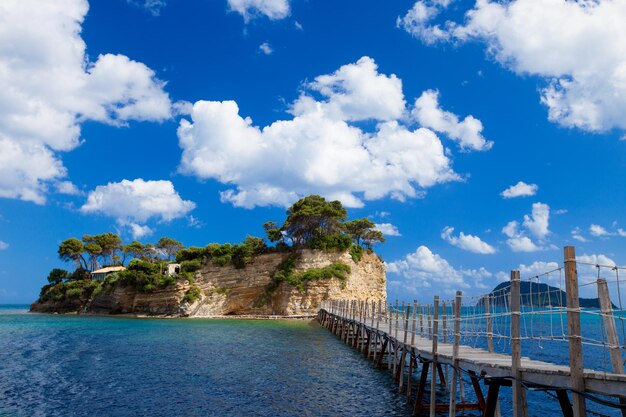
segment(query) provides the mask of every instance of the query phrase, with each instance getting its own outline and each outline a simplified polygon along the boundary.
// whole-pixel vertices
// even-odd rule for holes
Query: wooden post
[[[442,322],[443,328],[442,326],[443,343],[447,343],[447,308],[445,300],[442,303],[442,310],[443,318]],[[445,387],[446,393],[449,393],[449,389],[448,385],[449,381],[449,377],[448,366],[443,365],[445,366],[445,378],[441,381]]]
[[[524,412],[525,404],[523,400],[523,387],[521,383],[521,336],[520,317],[521,313],[520,308],[520,275],[519,271],[511,271],[510,293],[511,335],[512,369],[512,373],[514,378],[513,383],[513,417],[524,417]]]
[[[399,316],[401,310],[402,311],[404,317],[404,301],[402,301],[401,308],[400,310],[397,309],[398,305],[398,301],[396,300],[396,320],[394,332],[395,343],[394,354],[393,372],[392,374],[397,381],[398,374],[397,371],[399,363],[399,353],[398,351],[400,346],[400,342],[398,338]]]
[[[432,321],[431,310],[431,306],[430,303],[427,307],[427,314],[428,334],[428,338],[432,340]]]
[[[437,368],[437,358],[438,328],[438,316],[439,300],[439,296],[435,296],[434,299],[433,321],[432,340],[432,363],[431,378],[430,413],[430,417],[435,417],[436,409],[436,390]]]
[[[581,392],[585,391],[584,381],[580,316],[580,309],[578,291],[578,282],[576,260],[574,247],[567,245],[564,249],[565,279],[566,285],[566,296],[568,331],[568,340],[570,360],[570,387],[574,390]],[[572,391],[572,398],[574,417],[585,417],[586,413],[585,400],[584,396]]]
[[[456,411],[456,395],[457,385],[459,378],[458,366],[459,364],[458,357],[459,353],[460,333],[460,313],[461,299],[462,295],[461,291],[457,291],[455,300],[453,303],[454,325],[453,355],[453,368],[452,373],[453,375],[451,385],[449,408],[449,417],[455,417]]]
[[[419,311],[419,320],[420,332],[420,336],[423,337],[424,335],[423,316],[423,306],[420,306]]]
[[[391,347],[393,323],[393,305],[389,303],[389,311],[388,315],[389,325],[389,331],[387,341],[387,345],[386,345],[388,350],[387,361],[387,366],[388,370],[391,370],[391,351],[392,347]]]
[[[613,373],[618,374],[624,374],[624,364],[620,349],[620,344],[613,315],[612,306],[607,283],[605,279],[600,278],[597,282],[598,290],[598,296],[600,304],[602,317],[605,325],[607,340],[609,347],[610,357]],[[626,403],[626,398],[620,397],[620,404],[625,405]],[[626,409],[621,409],[622,417],[626,417]]]
[[[402,351],[399,366],[399,392],[402,392],[403,385],[404,379],[404,368],[406,360],[407,347],[408,335],[408,327],[410,311],[411,310],[410,305],[408,305],[404,314],[404,330]]]
[[[416,328],[417,301],[414,299],[413,306],[412,314],[411,335],[409,353],[409,364],[407,382],[407,402],[411,401],[410,400],[411,394],[411,387],[413,366],[413,362],[412,349],[414,345]]]
[[[488,294],[486,294],[483,299],[485,312],[486,324],[487,339],[488,345],[488,350],[491,354],[494,352],[493,337],[493,332],[492,321],[490,313],[490,299]]]

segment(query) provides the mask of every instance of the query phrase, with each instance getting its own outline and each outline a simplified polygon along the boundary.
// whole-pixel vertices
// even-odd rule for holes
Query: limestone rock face
[[[315,250],[302,250],[296,264],[296,273],[315,268],[322,268],[333,263],[341,263],[350,266],[351,270],[344,284],[337,278],[308,282],[301,293],[295,286],[282,282],[277,289],[268,294],[266,289],[271,280],[271,275],[288,254],[269,254],[258,256],[243,269],[237,269],[232,266],[218,267],[209,265],[202,269],[200,277],[196,278],[196,285],[202,289],[204,296],[197,306],[189,311],[190,316],[238,315],[301,315],[316,314],[322,301],[336,299],[371,300],[386,300],[385,264],[374,254],[365,253],[362,260],[355,264],[348,252],[339,253]]]
[[[74,312],[98,314],[128,314],[187,317],[206,317],[230,315],[276,315],[283,316],[316,314],[322,301],[326,300],[341,299],[386,301],[385,264],[374,254],[364,253],[362,260],[355,263],[348,252],[344,253],[314,250],[303,250],[298,256],[295,268],[297,274],[313,268],[322,268],[334,263],[340,263],[350,266],[351,271],[344,283],[337,278],[307,282],[301,292],[295,286],[282,282],[270,292],[267,287],[272,281],[272,275],[289,255],[281,253],[264,254],[256,257],[241,270],[232,265],[216,266],[210,263],[196,273],[194,285],[201,289],[201,298],[190,304],[182,300],[191,286],[186,280],[179,280],[174,286],[149,293],[141,293],[130,287],[117,286],[110,292],[103,291],[80,307],[74,307]],[[31,307],[31,311],[48,312],[69,312],[51,304],[36,302]]]

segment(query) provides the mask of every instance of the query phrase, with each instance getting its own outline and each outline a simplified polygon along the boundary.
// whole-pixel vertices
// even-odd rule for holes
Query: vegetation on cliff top
[[[140,292],[147,293],[174,286],[177,282],[187,280],[193,286],[193,275],[209,262],[216,266],[231,264],[237,268],[243,268],[257,256],[264,253],[283,252],[291,254],[272,275],[272,286],[277,287],[282,281],[293,285],[301,292],[307,281],[337,277],[344,282],[350,270],[349,266],[337,263],[320,269],[314,269],[296,274],[294,270],[300,249],[316,249],[330,251],[348,251],[355,263],[362,259],[364,251],[372,252],[372,246],[385,240],[383,234],[375,228],[375,224],[366,218],[348,221],[346,210],[339,201],[326,201],[323,197],[312,195],[298,201],[287,210],[285,222],[280,226],[274,222],[268,222],[263,225],[267,238],[249,236],[241,243],[210,244],[205,247],[185,247],[180,241],[164,236],[155,244],[135,241],[125,244],[116,233],[107,233],[96,235],[85,235],[80,239],[73,237],[65,240],[59,245],[58,254],[60,259],[74,264],[74,272],[56,268],[51,271],[48,277],[49,284],[42,288],[40,300],[61,303],[79,303],[104,291],[109,292],[119,285],[133,288]],[[91,271],[107,266],[126,266],[125,270],[110,274],[102,281],[91,281]],[[200,297],[199,288],[192,286],[184,297],[184,301],[192,301]],[[175,260],[180,266],[180,271],[174,276],[166,275],[167,265]],[[267,241],[274,245],[268,247]]]

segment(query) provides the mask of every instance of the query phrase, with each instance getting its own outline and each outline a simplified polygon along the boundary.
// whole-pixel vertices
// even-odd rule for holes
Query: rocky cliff
[[[347,251],[342,253],[313,250],[303,250],[295,256],[283,253],[273,253],[256,256],[243,268],[239,269],[232,265],[216,266],[210,263],[205,265],[196,273],[192,284],[186,280],[178,280],[174,285],[148,293],[138,292],[135,288],[119,285],[97,292],[88,299],[73,303],[71,308],[63,308],[64,303],[36,302],[31,307],[31,311],[48,312],[65,312],[74,310],[81,313],[159,315],[163,316],[206,317],[228,315],[281,315],[285,316],[315,314],[324,299],[386,300],[385,264],[374,254],[364,253],[361,261],[355,262]],[[348,265],[350,271],[345,274],[345,280],[336,277],[304,281],[299,287],[284,281],[278,282],[273,278],[290,255],[294,261],[294,273],[299,274],[337,264]],[[191,303],[184,300],[186,294],[192,286],[199,288],[199,297]]]

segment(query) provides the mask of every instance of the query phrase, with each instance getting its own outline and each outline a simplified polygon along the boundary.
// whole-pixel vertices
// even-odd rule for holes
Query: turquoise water
[[[201,320],[193,319],[140,319],[115,317],[62,316],[26,313],[27,306],[0,306],[0,417],[77,416],[277,416],[410,416],[410,411],[387,372],[375,370],[360,354],[345,345],[318,324],[302,321]],[[567,363],[567,344],[526,341],[522,354],[558,363]],[[528,392],[530,416],[560,415],[558,402],[543,392]],[[511,389],[503,388],[500,397],[503,417],[511,413]],[[619,415],[618,411],[588,403],[590,408],[605,415]],[[606,361],[602,354],[590,355],[600,365]],[[474,400],[470,387],[466,385],[468,400]],[[583,329],[589,323],[584,318]]]
[[[139,319],[112,317],[58,316],[26,313],[25,307],[0,307],[0,416],[32,417],[41,416],[381,416],[409,416],[409,411],[386,372],[373,370],[359,354],[345,346],[319,325],[301,321],[262,321]]]

